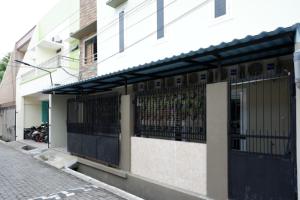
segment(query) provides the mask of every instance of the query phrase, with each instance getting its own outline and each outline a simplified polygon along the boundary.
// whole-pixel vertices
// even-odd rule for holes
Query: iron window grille
[[[68,132],[73,133],[88,134],[86,135],[119,134],[120,132],[120,95],[106,95],[84,96],[79,96],[75,98],[68,100],[68,111],[67,128]]]
[[[286,74],[275,74],[273,75],[261,75],[244,79],[234,79],[230,80],[230,131],[230,146],[232,150],[241,152],[268,155],[277,156],[284,156],[290,154],[291,144],[291,121],[290,117],[291,111],[291,101],[290,96],[291,92],[290,83],[290,76]]]
[[[202,142],[206,142],[206,83],[201,84],[171,88],[155,89],[156,90],[137,92],[135,98],[135,136],[144,137],[165,139],[183,141]]]

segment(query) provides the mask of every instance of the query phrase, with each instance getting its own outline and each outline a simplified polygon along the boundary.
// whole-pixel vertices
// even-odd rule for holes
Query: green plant
[[[0,63],[0,82],[2,81],[4,74],[5,71],[9,62],[10,58],[10,54],[5,55],[1,60]]]

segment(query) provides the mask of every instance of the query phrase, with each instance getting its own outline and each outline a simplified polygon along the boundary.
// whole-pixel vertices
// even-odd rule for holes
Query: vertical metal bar
[[[281,94],[280,96],[281,90],[281,80],[279,77],[278,82],[279,86],[278,87],[278,124],[279,128],[278,126],[279,131],[278,132],[278,136],[285,136],[281,134],[281,124],[280,126],[281,120]],[[281,154],[281,150],[282,144],[283,139],[278,139],[278,148],[279,146],[278,150],[279,152],[277,153]]]
[[[124,79],[125,85],[124,84],[125,90],[125,95],[129,94],[128,93],[128,84],[127,86],[128,82],[127,78]]]
[[[158,135],[157,129],[158,115],[157,115],[159,107],[158,108],[157,102],[157,98],[159,94],[155,94],[153,90],[153,99],[154,109],[153,107],[154,111],[153,120],[154,121],[153,128],[154,128],[153,132],[155,132],[155,135]]]
[[[151,110],[150,117],[151,122],[150,131],[151,136],[154,137],[152,136],[156,137],[155,128],[154,130],[155,124],[155,94],[154,96],[153,91],[151,91],[150,94],[150,106]]]
[[[270,146],[271,150],[270,148],[271,152],[270,153],[272,156],[272,152],[273,138],[272,140],[273,136],[273,80],[270,80],[271,84],[271,89],[270,102],[271,100],[270,105],[270,116],[271,114],[270,119],[271,119],[270,126],[270,130],[271,128],[270,132],[271,136]]]
[[[293,81],[293,76],[289,75],[287,79],[287,88],[289,101],[288,114],[288,142],[292,144],[290,145],[292,146],[288,147],[292,149],[288,149],[293,153],[291,154],[295,154],[294,151],[293,152],[296,142],[295,140],[294,133],[292,132],[296,131],[295,126],[295,119],[292,117],[295,117],[294,113],[296,112],[295,109],[296,106],[294,100],[295,102],[293,95],[293,84],[291,84],[294,80]]]
[[[265,124],[264,123],[265,119],[264,114],[265,116],[264,108],[265,104],[264,99],[264,95],[265,79],[265,75],[263,75],[262,90],[262,99],[263,103],[262,101],[263,106],[262,104],[263,108],[262,115],[263,117],[262,124],[263,122],[262,127],[262,135],[260,136],[264,136],[266,135],[265,132],[265,126],[264,128]],[[263,149],[264,149],[264,145],[266,140],[265,138],[261,140],[263,140],[263,141],[261,145],[263,145]],[[262,149],[261,151],[260,149],[261,153],[265,153],[264,151],[262,152]]]
[[[171,101],[170,94],[170,90],[168,87],[167,91],[167,95],[166,102],[167,100],[166,107],[167,107],[166,114],[166,120],[167,132],[170,134],[172,134],[172,130],[173,131],[171,127],[170,129],[171,125],[170,115],[171,109],[170,105]]]
[[[248,136],[246,137],[249,142],[249,153],[252,149],[251,150],[252,144],[253,143],[252,140],[254,140],[250,137],[249,137],[251,134],[251,112],[250,108],[251,104],[251,87],[250,78],[248,78],[248,88],[249,92],[248,99],[248,125],[249,123],[248,128]]]
[[[154,122],[155,112],[154,97],[153,90],[151,96],[150,102],[151,100],[151,107],[150,105],[151,109],[151,117],[150,115],[151,123],[151,130],[150,128],[151,132],[151,136],[152,136],[154,135],[155,137],[154,126],[155,120]]]
[[[154,120],[155,124],[154,122],[154,129],[155,127],[154,131],[156,135],[159,135],[158,129],[159,125],[158,127],[159,119],[159,110],[160,108],[158,104],[158,100],[160,97],[160,93],[158,92],[157,94],[155,91],[154,96],[155,112]]]
[[[258,113],[257,115],[258,109],[258,100],[257,85],[257,78],[255,81],[255,91],[256,95],[255,93],[256,102],[255,105],[256,109],[255,113],[256,111],[256,125],[255,136],[256,134],[255,141],[255,153],[257,153],[257,146],[259,138],[257,137],[258,133]]]
[[[148,108],[149,110],[148,105],[148,100],[149,100],[148,96],[145,96],[144,112],[145,114],[145,123],[144,132],[144,136],[148,137],[147,133],[148,135],[148,128],[149,124],[148,119]]]
[[[239,110],[238,112],[238,107],[237,103],[240,103],[240,100],[238,94],[238,87],[237,80],[235,79],[231,79],[234,80],[235,84],[235,100],[234,98],[235,104],[234,103],[235,109],[235,119],[236,121],[234,133],[236,138],[237,138],[236,141],[236,147],[234,147],[239,149],[237,150],[241,150],[240,145],[241,138],[240,133],[240,131],[238,134],[238,126],[240,126],[239,121],[239,119],[237,119],[238,114]]]
[[[244,83],[242,79],[241,82],[241,97],[240,106],[241,112],[240,110],[241,115],[240,113],[241,117],[240,115],[241,120],[240,133],[241,134],[243,135],[243,138],[245,133],[244,132],[244,92],[245,94],[244,89]],[[246,150],[244,146],[245,144],[244,138],[242,140],[243,142],[243,149],[244,147],[243,151],[245,151]]]

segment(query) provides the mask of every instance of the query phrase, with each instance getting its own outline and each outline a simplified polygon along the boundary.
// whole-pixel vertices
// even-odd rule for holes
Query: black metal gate
[[[290,75],[271,76],[257,77],[247,80],[231,80],[230,85],[230,118],[229,141],[229,198],[236,200],[291,200],[297,198],[296,180],[295,141],[295,100],[294,89],[291,83],[292,79]]]
[[[68,140],[68,151],[79,156],[80,156],[114,166],[118,166],[119,162],[119,145],[120,123],[120,96],[116,94],[112,95],[106,95],[84,96],[79,97],[68,100],[68,118],[67,122]]]

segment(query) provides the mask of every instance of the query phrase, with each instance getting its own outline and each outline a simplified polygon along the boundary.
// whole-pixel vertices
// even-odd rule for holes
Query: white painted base
[[[131,140],[131,173],[166,184],[186,190],[194,192],[205,196],[207,194],[206,181],[206,144],[195,143],[155,139],[132,137]]]

